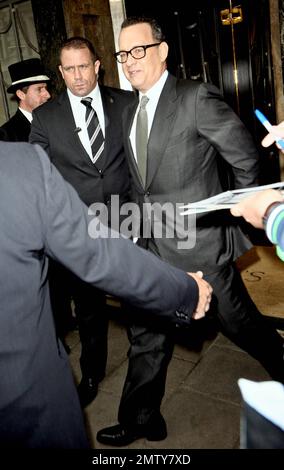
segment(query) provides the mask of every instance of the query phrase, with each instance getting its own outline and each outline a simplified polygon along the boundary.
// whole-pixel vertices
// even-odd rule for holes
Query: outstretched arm
[[[32,147],[37,152],[42,171],[42,187],[38,189],[37,199],[41,201],[40,216],[43,221],[45,238],[45,249],[47,254],[63,264],[83,280],[92,284],[98,288],[119,297],[141,309],[150,311],[169,320],[178,324],[188,324],[196,309],[200,316],[204,314],[211,294],[205,293],[208,285],[205,281],[189,276],[183,271],[169,265],[150,253],[136,246],[130,241],[125,239],[102,224],[96,219],[97,228],[91,232],[90,227],[94,220],[94,216],[89,217],[87,208],[79,198],[72,186],[65,182],[57,170],[50,162],[40,147]]]
[[[252,196],[244,199],[236,205],[232,207],[231,212],[234,216],[238,217],[243,216],[247,222],[251,223],[254,227],[259,228],[263,228],[263,219],[266,212],[269,206],[273,203],[279,201],[283,201],[283,197],[280,192],[272,189],[268,189]]]

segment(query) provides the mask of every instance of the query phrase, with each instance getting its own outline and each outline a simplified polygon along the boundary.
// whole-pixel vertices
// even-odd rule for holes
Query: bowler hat
[[[43,66],[38,58],[31,58],[10,65],[8,68],[11,78],[12,84],[8,87],[7,92],[10,93],[15,93],[19,89],[37,83],[44,83],[50,80],[45,74]]]

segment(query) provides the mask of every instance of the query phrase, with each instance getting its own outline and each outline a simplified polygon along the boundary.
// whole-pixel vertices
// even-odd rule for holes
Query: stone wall
[[[115,49],[112,23],[110,9],[108,0],[92,0],[79,2],[75,0],[63,0],[63,5],[67,35],[68,37],[77,35],[86,37],[93,43],[101,61],[101,65],[99,77],[101,82],[109,86],[119,87],[119,82],[116,62],[113,56]]]

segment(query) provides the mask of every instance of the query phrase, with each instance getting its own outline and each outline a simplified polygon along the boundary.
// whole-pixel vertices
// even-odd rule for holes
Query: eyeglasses
[[[121,51],[114,53],[114,56],[119,63],[124,63],[127,61],[129,53],[134,59],[141,59],[145,57],[146,55],[146,51],[147,49],[155,46],[160,46],[161,42],[158,43],[156,43],[148,45],[138,46],[134,47],[128,51]]]

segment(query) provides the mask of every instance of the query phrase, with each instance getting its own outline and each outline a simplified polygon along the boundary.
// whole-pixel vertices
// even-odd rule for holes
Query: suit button
[[[144,194],[147,196],[150,196],[150,191],[148,191]]]
[[[185,313],[181,311],[178,310],[175,312],[177,317],[185,320],[188,318],[188,315]]]
[[[100,175],[101,179],[102,178],[104,177],[103,173],[101,169],[98,169],[98,171]]]

